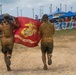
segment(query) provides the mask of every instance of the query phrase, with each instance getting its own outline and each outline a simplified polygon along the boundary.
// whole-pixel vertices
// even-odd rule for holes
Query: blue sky
[[[50,14],[50,7],[49,9],[51,3],[52,5],[52,11],[53,13],[56,9],[57,8],[55,7],[60,8],[60,2],[62,5],[62,11],[65,11],[65,5],[67,5],[67,11],[70,11],[72,6],[72,11],[75,12],[76,12],[76,0],[0,0],[0,4],[2,4],[2,13],[9,13],[10,15],[17,16],[17,6],[18,8],[18,13],[20,17],[21,15],[21,9],[22,11],[22,16],[30,17],[33,18],[33,10],[31,9],[34,9],[34,15],[38,15],[40,18],[40,6],[43,6],[43,14]]]

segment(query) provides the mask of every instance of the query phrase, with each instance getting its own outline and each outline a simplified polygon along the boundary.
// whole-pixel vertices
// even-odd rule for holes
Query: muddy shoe
[[[7,67],[7,71],[11,71],[11,69],[8,65]]]
[[[47,66],[44,66],[43,69],[46,70],[48,69]]]
[[[52,60],[50,55],[48,58],[48,65],[51,65],[52,64]]]
[[[8,56],[6,58],[6,62],[7,66],[10,66],[11,64],[10,58],[12,57]]]

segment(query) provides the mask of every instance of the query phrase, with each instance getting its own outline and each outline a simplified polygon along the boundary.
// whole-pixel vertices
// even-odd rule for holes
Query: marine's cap
[[[6,13],[2,15],[4,16],[2,17],[6,18],[10,18],[10,15],[7,13]]]

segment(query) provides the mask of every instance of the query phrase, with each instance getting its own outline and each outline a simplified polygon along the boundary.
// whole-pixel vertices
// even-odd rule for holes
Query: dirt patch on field
[[[3,57],[3,55],[0,51],[0,75],[76,75],[76,36],[59,36],[61,37],[56,38],[58,37],[54,38],[54,48],[52,60],[53,62],[51,66],[48,66],[48,70],[47,71],[43,70],[43,64],[41,58],[40,43],[39,46],[33,48],[25,47],[21,45],[15,46],[17,47],[14,47],[13,53],[11,61],[12,61],[12,66],[11,64],[12,71],[10,72],[7,71],[6,68]]]

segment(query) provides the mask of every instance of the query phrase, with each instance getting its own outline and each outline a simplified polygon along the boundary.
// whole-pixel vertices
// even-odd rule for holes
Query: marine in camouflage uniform
[[[42,56],[42,60],[44,65],[43,69],[46,70],[47,70],[46,57],[46,53],[47,55],[48,61],[48,65],[51,65],[52,63],[52,58],[51,60],[53,49],[53,36],[55,29],[53,24],[51,23],[50,22],[48,18],[48,15],[46,14],[44,14],[42,18],[42,23],[39,28],[39,31],[42,38],[41,41],[41,46]]]
[[[1,23],[0,26],[0,37],[2,49],[2,53],[3,51],[5,61],[7,68],[8,71],[11,71],[10,64],[11,66],[11,60],[10,60],[12,53],[14,42],[14,37],[13,30],[17,28],[19,28],[18,22],[17,24],[14,20],[13,23],[10,19],[10,18],[9,14],[5,14],[3,15],[4,19]]]

